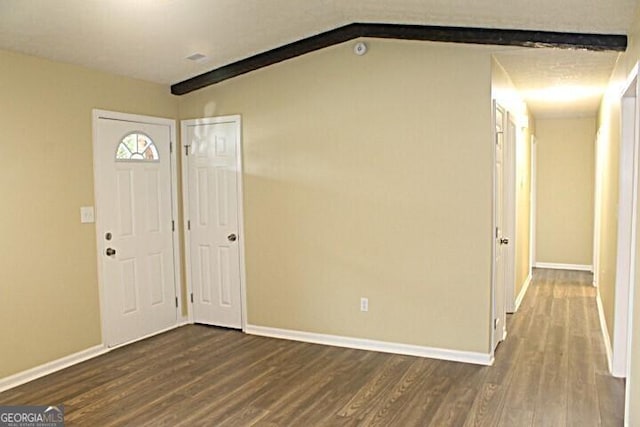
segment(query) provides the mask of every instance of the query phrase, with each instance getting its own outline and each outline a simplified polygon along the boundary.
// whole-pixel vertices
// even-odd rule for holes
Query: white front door
[[[171,124],[144,123],[144,118],[135,121],[122,114],[95,111],[94,117],[95,141],[94,151],[98,244],[103,303],[103,324],[105,331],[105,343],[109,346],[116,346],[169,328],[177,323],[177,299],[174,260],[174,225],[172,215]]]
[[[239,219],[241,204],[239,199],[240,169],[240,118],[236,116],[182,121],[182,142],[185,147],[184,167],[186,174],[184,178],[188,200],[187,211],[188,279],[192,289],[193,317],[194,322],[234,328],[242,328],[241,272]]]
[[[494,232],[495,244],[495,257],[494,264],[495,276],[493,294],[493,348],[495,349],[499,343],[504,337],[506,330],[505,281],[505,267],[504,246],[508,242],[503,234],[505,227],[504,202],[504,121],[505,117],[504,110],[496,104],[494,109],[495,127],[495,187],[494,202],[495,228]]]

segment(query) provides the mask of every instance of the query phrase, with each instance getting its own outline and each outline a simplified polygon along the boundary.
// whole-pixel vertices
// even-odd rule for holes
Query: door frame
[[[107,321],[105,296],[104,259],[102,255],[106,247],[103,237],[103,222],[97,204],[100,189],[99,185],[104,178],[98,175],[96,166],[98,162],[98,119],[105,119],[168,126],[170,130],[170,152],[171,200],[172,217],[175,225],[178,217],[178,190],[176,154],[174,148],[176,144],[176,121],[172,119],[124,113],[98,109],[92,109],[93,162],[94,182],[95,228],[96,238],[98,282],[100,306],[102,345],[108,346],[106,339],[109,326]],[[129,344],[166,331],[185,323],[186,318],[182,314],[183,305],[181,287],[181,249],[179,243],[178,228],[177,224],[173,227],[172,240],[174,271],[174,289],[177,300],[175,324],[170,327],[139,338],[133,341],[108,348],[115,348]]]
[[[516,200],[517,196],[516,179],[516,167],[518,135],[519,131],[517,117],[512,113],[506,110],[506,120],[504,144],[505,149],[504,170],[504,188],[505,196],[503,205],[505,212],[503,213],[506,225],[505,232],[509,239],[509,243],[506,248],[505,267],[505,308],[507,313],[514,313],[516,308],[515,300],[517,296],[515,292],[516,280],[516,275],[515,260],[517,243],[517,229]],[[513,124],[513,136],[509,130],[510,124]]]
[[[593,243],[592,266],[593,279],[592,283],[594,287],[598,287],[599,274],[600,270],[599,266],[600,262],[601,230],[602,191],[601,176],[601,153],[601,129],[599,128],[596,133],[594,145],[594,215]]]
[[[504,133],[504,122],[506,111],[494,98],[491,104],[491,133],[492,155],[492,218],[491,222],[492,226],[490,231],[491,241],[491,306],[489,323],[490,331],[490,351],[491,365],[493,363],[498,342],[496,338],[495,322],[497,317],[496,308],[497,271],[496,258],[496,254],[498,247],[496,243],[497,239],[497,229],[498,225],[496,221],[497,201],[497,179],[495,171],[496,157],[496,143],[498,136],[496,129],[496,111],[499,110],[503,113],[503,135]]]
[[[241,115],[229,115],[185,120],[181,120],[181,150],[182,178],[183,206],[183,221],[185,272],[188,304],[188,323],[194,323],[192,298],[193,292],[191,272],[190,235],[188,224],[190,219],[189,202],[189,187],[188,164],[189,159],[186,153],[187,127],[191,126],[233,122],[237,128],[237,143],[236,162],[238,174],[237,183],[238,198],[237,202],[238,222],[238,241],[240,277],[241,330],[245,333],[247,324],[247,306],[245,252],[243,175],[242,126]]]
[[[505,155],[503,162],[504,167],[503,176],[503,222],[512,225],[511,230],[507,229],[503,231],[513,234],[509,238],[508,250],[503,254],[503,266],[505,270],[504,285],[505,302],[503,307],[505,311],[504,316],[505,321],[503,325],[502,340],[506,339],[507,333],[506,316],[508,303],[507,298],[507,288],[513,287],[512,294],[515,294],[515,229],[516,219],[515,192],[516,142],[518,130],[516,117],[495,100],[493,100],[491,113],[492,121],[492,159],[493,163],[492,170],[492,226],[491,230],[492,246],[492,269],[490,336],[490,353],[493,361],[497,347],[494,324],[497,315],[496,308],[497,267],[495,262],[497,249],[496,240],[496,213],[497,195],[495,166],[496,158],[496,143],[497,133],[495,129],[496,109],[502,110],[503,118],[503,151]],[[515,125],[514,146],[507,148],[507,129],[510,115]]]
[[[531,147],[530,151],[531,155],[530,164],[531,171],[530,194],[530,267],[529,271],[531,275],[536,262],[536,254],[537,210],[537,152],[537,140],[534,134],[530,136],[531,143]]]
[[[619,183],[617,246],[614,319],[613,324],[611,372],[614,377],[628,377],[628,357],[630,330],[630,322],[632,306],[631,298],[635,280],[635,263],[637,230],[638,174],[639,153],[638,128],[640,124],[638,104],[638,65],[636,65],[629,76],[620,96],[620,160]]]

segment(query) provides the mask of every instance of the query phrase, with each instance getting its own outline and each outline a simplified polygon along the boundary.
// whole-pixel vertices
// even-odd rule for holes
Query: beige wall
[[[528,127],[520,128],[517,140],[516,155],[516,240],[517,244],[516,249],[516,290],[514,294],[517,298],[528,279],[531,280],[531,274],[532,270],[531,261],[531,147],[531,138],[534,128],[534,120],[530,118]]]
[[[352,42],[322,50],[218,84],[180,99],[180,118],[190,118],[241,113],[243,122],[244,190],[248,308],[249,324],[486,353],[490,346],[492,155],[490,104],[490,56],[483,49],[447,44],[370,40],[368,53],[361,57],[352,54]],[[369,313],[359,312],[359,297],[369,297]]]
[[[582,118],[536,119],[537,156],[536,241],[536,263],[549,263],[591,265],[593,257],[594,169],[596,122],[595,118]]]
[[[517,298],[531,273],[530,246],[531,221],[530,217],[531,201],[531,136],[534,124],[533,119],[528,112],[527,107],[516,90],[510,78],[498,61],[494,59],[492,63],[492,97],[515,118],[517,129],[515,153],[516,173],[515,181],[516,191],[515,201],[516,205],[515,258],[515,281],[514,298]]]
[[[101,343],[96,264],[95,227],[90,224],[79,224],[79,207],[94,205],[93,187],[91,110],[97,108],[175,118],[177,114],[177,100],[168,94],[166,86],[156,85],[26,56],[0,51],[0,128],[3,132],[0,147],[0,194],[3,202],[0,211],[0,272],[0,378],[85,349]]]
[[[620,118],[620,110],[619,103],[605,100],[601,109],[598,126],[599,133],[597,151],[597,168],[600,174],[597,178],[601,191],[601,204],[596,208],[600,210],[601,219],[599,236],[600,246],[600,253],[596,281],[601,299],[609,336],[613,338],[616,270],[617,244],[618,177],[619,171],[619,130],[618,125]]]
[[[602,169],[600,179],[603,193],[601,235],[601,253],[599,265],[599,276],[597,280],[610,336],[613,336],[614,321],[615,273],[617,250],[617,214],[620,134],[620,93],[630,72],[640,59],[640,8],[636,15],[632,31],[629,35],[629,44],[626,53],[620,55],[612,76],[609,89],[602,102],[598,119],[598,127],[600,133],[598,162]],[[633,403],[629,408],[628,426],[640,425],[640,406],[636,403],[640,401],[640,275],[636,274],[631,352],[631,373],[627,381],[629,393],[628,401]],[[640,251],[637,251],[636,266],[640,265]],[[636,247],[640,247],[640,242],[636,242]]]

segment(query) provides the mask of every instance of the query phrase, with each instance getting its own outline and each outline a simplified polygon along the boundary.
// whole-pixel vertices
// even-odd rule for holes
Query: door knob
[[[508,245],[509,243],[509,239],[507,238],[500,238],[499,243],[503,245]]]
[[[107,248],[105,253],[106,253],[107,256],[114,256],[116,254],[116,250],[112,248]]]
[[[234,233],[231,234],[227,236],[229,237],[227,237],[230,242],[233,242],[237,240],[237,238],[236,234],[232,234]]]

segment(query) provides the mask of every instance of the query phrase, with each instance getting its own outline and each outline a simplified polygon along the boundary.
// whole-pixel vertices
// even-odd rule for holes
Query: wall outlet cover
[[[93,205],[88,207],[81,207],[80,210],[80,217],[81,223],[94,223],[95,221],[95,216],[94,209]]]

